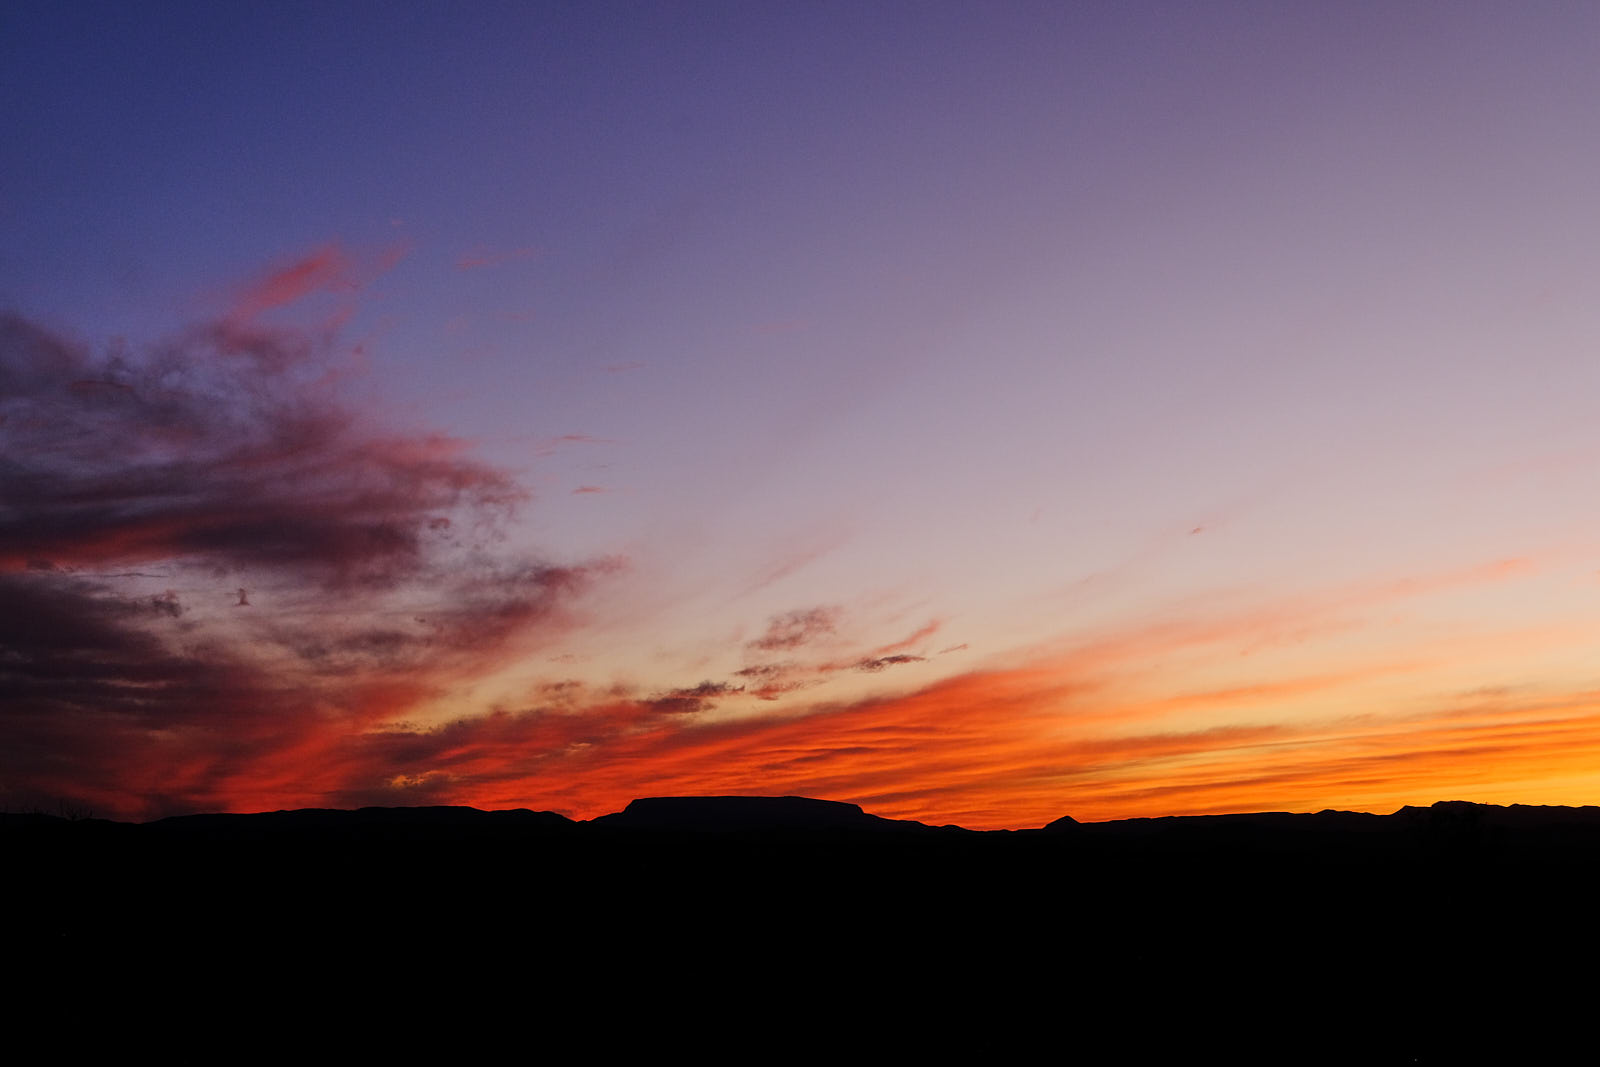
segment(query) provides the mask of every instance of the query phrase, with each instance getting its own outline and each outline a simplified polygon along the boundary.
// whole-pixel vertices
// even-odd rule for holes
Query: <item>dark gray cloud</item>
[[[869,658],[859,661],[853,665],[852,669],[863,672],[873,673],[880,672],[890,667],[915,662],[923,662],[925,657],[903,654],[898,654],[876,658]]]
[[[32,561],[94,566],[171,559],[204,559],[212,568],[293,568],[300,579],[336,585],[402,583],[424,565],[431,543],[459,539],[450,513],[506,511],[524,496],[508,475],[468,457],[461,443],[441,436],[388,434],[339,400],[325,365],[308,346],[291,337],[216,325],[135,358],[121,352],[95,355],[14,316],[0,317],[0,566],[14,567]]]
[[[734,672],[736,677],[747,679],[750,694],[762,700],[776,700],[782,695],[805,687],[807,682],[800,667],[792,663],[771,663],[753,665]]]
[[[790,651],[810,643],[818,638],[835,632],[841,613],[836,607],[817,607],[777,615],[770,619],[766,630],[760,637],[748,643],[748,647],[764,651]]]
[[[715,701],[744,691],[745,687],[707,680],[694,687],[672,690],[644,702],[652,711],[665,714],[690,714],[707,710],[715,705]]]
[[[137,354],[116,348],[96,354],[15,316],[0,317],[0,805],[74,803],[123,817],[319,801],[347,787],[338,763],[350,740],[435,697],[528,634],[564,625],[566,607],[594,581],[622,567],[614,558],[560,566],[499,551],[496,528],[526,497],[509,475],[471,457],[464,443],[432,433],[396,431],[340,397],[338,366],[313,337],[260,329],[237,317]]]

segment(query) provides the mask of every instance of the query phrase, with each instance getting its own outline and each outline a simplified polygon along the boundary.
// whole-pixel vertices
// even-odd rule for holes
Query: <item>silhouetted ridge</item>
[[[310,808],[248,814],[217,813],[168,817],[147,825],[168,832],[201,831],[223,831],[247,827],[257,831],[289,831],[397,827],[466,828],[492,825],[549,828],[575,825],[570,819],[553,812],[519,809],[487,811],[465,806],[434,806],[430,807],[366,807],[354,810]]]
[[[545,812],[440,807],[289,811],[177,817],[140,825],[33,813],[0,815],[10,970],[58,996],[97,975],[149,967],[149,986],[166,994],[174,967],[231,996],[241,970],[281,984],[284,960],[341,984],[327,1002],[345,1011],[348,984],[381,989],[412,976],[496,974],[508,960],[523,961],[549,985],[510,984],[495,1017],[518,1018],[555,988],[582,991],[547,1016],[580,1032],[605,1035],[619,1028],[618,999],[592,994],[631,981],[625,1021],[654,1042],[701,1024],[709,995],[726,1017],[761,1021],[744,1050],[838,1014],[891,1020],[894,1046],[951,1057],[953,1030],[976,1003],[973,1059],[1023,1060],[1041,1046],[1036,1034],[1007,1046],[1040,1019],[1049,1040],[1109,1041],[1123,1058],[1177,1060],[1209,1047],[1222,1062],[1545,1062],[1553,1056],[1482,1056],[1482,1019],[1502,1010],[1512,984],[1531,990],[1527,1006],[1502,1014],[1532,1034],[1550,1018],[1588,1019],[1587,987],[1571,979],[1573,964],[1600,952],[1592,887],[1600,883],[1600,809],[1446,802],[1384,814],[1271,812],[1085,822],[1062,816],[1041,830],[976,832],[877,817],[852,804],[802,797],[649,797],[588,823]],[[867,999],[835,996],[843,973],[876,983]],[[1395,992],[1354,1004],[1350,993],[1388,982]],[[841,1033],[817,1058],[851,1046]],[[1566,1005],[1544,995],[1557,986],[1573,994]],[[1467,984],[1506,976],[1491,993]],[[1151,1040],[1173,1042],[1172,1054],[1154,1055]],[[409,1016],[390,1029],[405,1039]]]
[[[367,807],[353,810],[313,808],[254,813],[210,813],[169,817],[141,824],[28,812],[0,812],[0,831],[7,835],[65,832],[91,836],[135,832],[143,839],[245,833],[253,837],[298,833],[383,834],[411,829],[434,833],[469,831],[579,830],[585,826],[633,829],[697,830],[956,831],[983,833],[952,825],[938,826],[869,814],[858,804],[793,796],[683,796],[642,798],[631,801],[623,811],[597,817],[585,824],[554,812],[519,809],[487,811],[465,806]],[[1407,805],[1388,815],[1327,809],[1313,813],[1267,812],[1133,818],[1085,823],[1065,814],[1037,830],[989,832],[1003,834],[1069,833],[1097,839],[1182,835],[1237,837],[1351,833],[1455,834],[1462,831],[1600,833],[1600,806],[1498,805],[1466,801],[1439,801],[1427,806]]]
[[[592,820],[594,824],[626,829],[716,831],[855,831],[924,830],[932,829],[918,822],[893,820],[867,814],[858,804],[791,796],[775,797],[729,796],[701,797],[690,796],[635,799],[623,811]]]

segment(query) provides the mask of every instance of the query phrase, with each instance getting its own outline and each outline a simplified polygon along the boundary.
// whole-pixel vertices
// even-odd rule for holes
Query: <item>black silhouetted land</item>
[[[751,1061],[970,1058],[1083,1062],[1229,1061],[1454,1062],[1523,1054],[1588,1019],[1595,956],[1600,809],[1443,803],[1381,815],[1335,811],[1053,823],[1039,830],[978,832],[875,817],[852,805],[794,797],[649,798],[587,823],[546,812],[428,808],[185,816],[141,825],[12,814],[0,819],[11,971],[71,999],[170,993],[181,1017],[319,1020],[339,1033],[369,1019],[353,1049],[501,1057],[474,1036],[526,1027],[524,1055],[588,1048],[588,1058],[686,1055]]]

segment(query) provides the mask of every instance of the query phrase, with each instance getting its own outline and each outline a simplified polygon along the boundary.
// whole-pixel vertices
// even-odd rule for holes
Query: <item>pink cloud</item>
[[[940,630],[943,624],[943,620],[933,619],[926,624],[902,640],[879,647],[873,651],[872,656],[885,656],[904,651],[921,644]]]
[[[235,298],[229,319],[236,322],[248,322],[262,313],[297,301],[313,293],[321,291],[352,291],[358,287],[353,275],[354,265],[349,256],[336,244],[328,244],[296,261],[273,270],[243,288]]]

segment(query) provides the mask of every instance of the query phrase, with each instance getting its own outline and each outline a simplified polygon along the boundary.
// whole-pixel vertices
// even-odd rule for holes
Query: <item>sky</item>
[[[600,816],[644,795],[791,794],[854,802],[876,814],[987,829],[1153,815],[1336,808],[1382,812],[1443,799],[1580,805],[1600,800],[1600,221],[1592,190],[1600,165],[1600,9],[1591,4],[1427,3],[30,3],[0,9],[0,807],[142,820],[195,811],[456,804]]]

